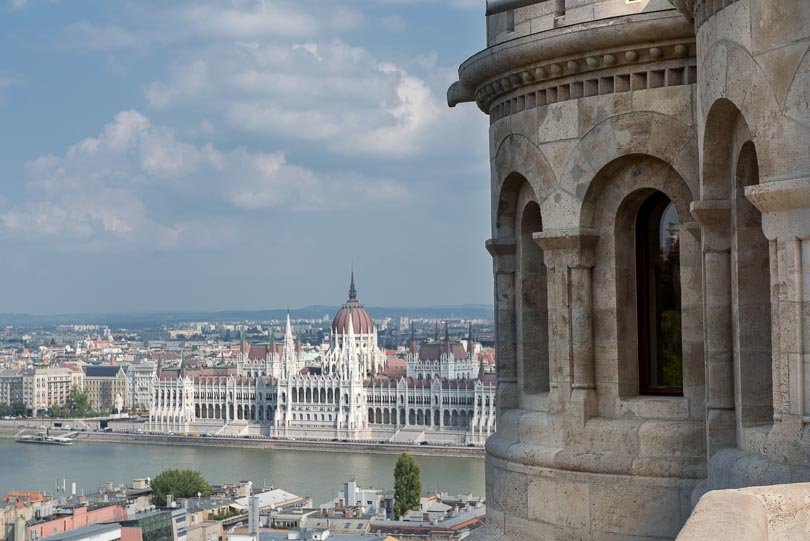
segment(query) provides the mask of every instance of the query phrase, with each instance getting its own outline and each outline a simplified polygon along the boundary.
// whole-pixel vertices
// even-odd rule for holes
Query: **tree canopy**
[[[421,479],[421,471],[419,466],[411,455],[403,453],[399,458],[396,464],[394,472],[394,484],[395,490],[394,513],[397,519],[401,517],[411,510],[416,510],[420,508],[420,502],[422,490]]]
[[[167,502],[166,495],[171,495],[175,498],[185,498],[196,497],[198,493],[202,496],[207,496],[211,494],[212,490],[209,484],[198,471],[189,469],[180,470],[178,469],[165,470],[152,480],[151,486],[153,491],[152,498],[152,503],[158,506],[165,506]]]

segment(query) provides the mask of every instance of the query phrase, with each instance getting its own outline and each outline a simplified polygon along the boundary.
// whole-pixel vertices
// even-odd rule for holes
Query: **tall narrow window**
[[[679,261],[679,219],[675,207],[666,195],[657,191],[645,201],[639,210],[636,222],[636,248],[639,356],[640,394],[652,394],[681,395],[683,391],[680,266]]]

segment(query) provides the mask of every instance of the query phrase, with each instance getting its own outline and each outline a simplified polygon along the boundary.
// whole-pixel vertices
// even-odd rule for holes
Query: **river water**
[[[75,481],[79,493],[92,491],[109,481],[115,484],[130,483],[134,478],[153,477],[167,468],[197,468],[211,484],[252,480],[256,486],[269,484],[302,496],[311,495],[316,505],[330,500],[349,478],[356,478],[360,487],[393,488],[393,471],[397,456],[359,452],[277,450],[78,442],[71,446],[26,445],[0,438],[0,497],[9,490],[54,491],[57,480],[66,479],[68,490]],[[421,467],[423,490],[439,490],[454,494],[469,492],[484,496],[484,462],[482,458],[427,457],[414,456]]]

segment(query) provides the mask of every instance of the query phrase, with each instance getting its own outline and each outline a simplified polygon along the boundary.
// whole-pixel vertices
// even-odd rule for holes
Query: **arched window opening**
[[[636,218],[636,267],[640,394],[683,395],[683,374],[681,310],[679,219],[676,208],[667,196],[660,192],[655,192],[642,203]]]
[[[744,193],[745,188],[759,183],[758,161],[754,144],[749,141],[743,145],[738,157],[736,169],[735,199],[733,207],[732,289],[733,343],[735,361],[739,384],[736,398],[738,417],[738,438],[743,426],[769,425],[773,418],[771,328],[771,307],[769,243],[763,232],[761,213],[749,202]]]
[[[520,304],[517,312],[518,322],[518,346],[517,350],[518,374],[524,393],[531,394],[547,392],[549,388],[547,279],[543,252],[534,240],[533,234],[542,231],[540,209],[536,203],[530,202],[524,208],[520,222],[518,257],[517,299]]]

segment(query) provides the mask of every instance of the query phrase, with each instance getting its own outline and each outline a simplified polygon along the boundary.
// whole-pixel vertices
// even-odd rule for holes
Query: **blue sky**
[[[475,0],[259,0],[130,1],[0,0],[0,101],[0,280],[4,284],[0,312],[44,313],[110,311],[254,309],[342,302],[352,264],[357,272],[360,298],[368,304],[401,306],[491,302],[491,262],[482,245],[489,232],[487,120],[473,105],[448,110],[443,97],[459,63],[484,45],[483,1]]]

